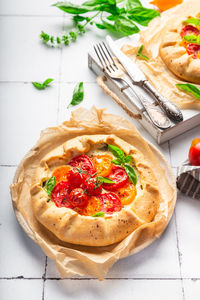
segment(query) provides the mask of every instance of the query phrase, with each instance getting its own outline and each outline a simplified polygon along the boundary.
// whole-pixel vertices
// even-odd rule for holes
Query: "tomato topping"
[[[102,190],[101,184],[98,183],[96,179],[97,178],[92,178],[88,179],[85,183],[84,185],[83,183],[83,187],[87,194],[95,196],[96,195],[97,195],[101,194]]]
[[[67,177],[70,188],[73,189],[79,187],[80,187],[80,185],[84,183],[86,179],[84,175],[79,172],[74,168],[73,168],[68,172],[68,176]]]
[[[69,163],[70,166],[75,167],[81,170],[85,173],[87,173],[86,176],[87,174],[92,175],[96,172],[92,162],[88,156],[86,155],[79,155],[73,158],[72,159]]]
[[[72,208],[72,207],[69,201],[69,195],[70,189],[69,185],[67,181],[62,181],[58,183],[54,188],[51,195],[52,199],[58,208],[59,207],[65,207]]]
[[[191,55],[193,54],[193,58],[196,59],[198,58],[198,54],[200,51],[200,45],[194,44],[187,44],[186,47],[187,52],[190,56]]]
[[[108,190],[115,190],[120,188],[126,184],[128,180],[128,176],[125,170],[119,166],[113,165],[112,168],[110,175],[107,177],[115,182],[116,183],[107,184],[109,183],[105,183],[101,186],[105,189]]]
[[[93,156],[92,161],[93,163],[98,175],[104,177],[108,176],[110,173],[112,169],[112,165],[111,160],[113,159],[112,156],[108,155],[98,155],[94,157]]]
[[[127,205],[131,203],[132,203],[135,198],[137,194],[137,191],[135,185],[131,183],[127,183],[126,185],[118,190],[117,190],[116,194],[117,193],[121,200],[122,205]]]
[[[103,211],[107,213],[111,213],[120,211],[122,208],[122,204],[120,199],[118,195],[112,192],[108,193],[101,194],[99,197],[98,195],[98,197],[100,201],[101,205],[101,211]]]
[[[72,168],[71,166],[65,165],[67,166],[63,166],[56,168],[52,174],[53,177],[54,175],[56,179],[56,183],[59,183],[61,181],[66,181],[67,179],[68,174],[69,172]]]
[[[197,138],[193,140],[189,151],[189,158],[190,164],[196,166],[200,166],[200,138]]]
[[[102,211],[101,210],[100,200],[96,197],[94,196],[90,196],[92,197],[88,197],[88,203],[86,207],[82,209],[83,210],[79,213],[82,215],[91,216],[98,212]]]
[[[77,188],[75,189],[74,189],[70,192],[69,197],[69,201],[73,208],[78,207],[78,208],[82,208],[86,206],[88,203],[88,198],[86,194],[84,192],[82,188]]]
[[[185,25],[182,29],[180,34],[182,38],[185,36],[190,35],[194,35],[198,36],[200,33],[200,31],[195,27],[191,25]]]

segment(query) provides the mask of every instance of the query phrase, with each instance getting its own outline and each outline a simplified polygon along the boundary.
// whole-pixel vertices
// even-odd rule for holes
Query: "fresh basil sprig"
[[[199,100],[200,100],[200,89],[198,88],[194,85],[187,83],[185,84],[176,84],[176,87],[186,92],[190,93],[196,98]]]
[[[98,212],[94,214],[93,213],[92,217],[103,217],[105,214],[105,212]]]
[[[143,45],[141,45],[138,50],[136,56],[140,57],[145,60],[147,61],[150,59],[148,57],[142,54],[143,49]]]
[[[83,101],[84,95],[84,91],[83,82],[81,82],[77,84],[74,89],[72,99],[67,108],[69,108],[70,105],[75,106],[79,104]]]
[[[116,158],[115,160],[112,160],[112,163],[118,165],[122,165],[126,171],[129,177],[131,182],[135,185],[136,185],[137,181],[137,176],[132,166],[128,165],[132,160],[132,156],[128,155],[129,156],[125,156],[124,152],[119,148],[113,145],[108,144],[108,148],[113,154]]]
[[[200,33],[198,36],[194,35],[188,35],[183,37],[187,42],[194,43],[198,43],[196,44],[200,45]]]
[[[194,18],[190,18],[186,20],[185,19],[184,23],[191,24],[195,25],[200,26],[200,19]]]
[[[52,177],[51,176],[47,182],[46,186],[46,190],[48,195],[51,196],[51,194],[56,184],[56,178],[57,177],[53,176]]]
[[[49,78],[47,79],[42,83],[36,82],[32,82],[33,86],[38,89],[41,90],[42,90],[49,86],[49,84],[55,79]]]

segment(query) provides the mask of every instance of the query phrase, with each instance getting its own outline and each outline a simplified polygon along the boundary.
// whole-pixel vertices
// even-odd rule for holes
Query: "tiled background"
[[[59,34],[63,28],[68,28],[70,21],[61,11],[49,5],[55,2],[47,0],[39,1],[17,0],[0,1],[0,38],[1,42],[0,69],[0,126],[1,130],[0,141],[0,251],[0,300],[38,300],[87,299],[114,299],[161,300],[175,299],[200,300],[200,236],[199,232],[200,218],[200,202],[188,198],[178,193],[177,205],[171,222],[161,238],[140,253],[122,260],[117,263],[112,267],[104,281],[100,282],[93,278],[76,278],[60,279],[53,260],[47,259],[42,251],[33,241],[28,238],[19,225],[14,214],[9,193],[9,187],[18,163],[39,137],[41,129],[58,124],[69,117],[72,109],[67,109],[76,82],[84,80],[85,96],[82,106],[90,108],[94,103],[97,107],[107,107],[108,111],[125,117],[135,124],[143,136],[155,144],[153,140],[137,122],[131,119],[108,97],[101,91],[95,82],[95,76],[87,67],[87,53],[94,43],[102,39],[106,34],[102,31],[90,31],[69,47],[61,49],[55,49],[46,47],[39,42],[39,31],[44,30],[50,33]],[[175,173],[178,165],[185,160],[191,140],[200,135],[200,125],[182,135],[158,147],[170,163]],[[51,88],[41,91],[36,90],[32,85],[31,81],[41,81],[49,77],[55,78]]]

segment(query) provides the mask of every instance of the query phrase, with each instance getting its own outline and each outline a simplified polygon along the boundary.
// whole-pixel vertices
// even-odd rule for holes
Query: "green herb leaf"
[[[118,31],[122,33],[126,36],[131,35],[135,33],[138,33],[140,31],[139,29],[134,22],[131,22],[133,21],[123,16],[120,16],[115,19],[115,26],[117,30]]]
[[[79,104],[83,101],[84,95],[84,93],[83,82],[78,83],[75,87],[73,92],[73,96],[71,101],[69,105],[68,104],[68,108],[70,105],[75,106]]]
[[[142,7],[142,5],[140,1],[138,0],[127,0],[126,3],[126,9],[128,12],[137,7]]]
[[[114,156],[122,161],[123,161],[123,159],[125,155],[123,151],[118,147],[113,145],[108,144],[108,149],[112,152]]]
[[[130,165],[124,164],[124,167],[131,181],[135,186],[137,182],[137,176],[134,170]]]
[[[49,78],[47,79],[43,82],[43,86],[46,87],[55,79]]]
[[[64,2],[58,2],[52,5],[53,6],[57,7],[67,13],[74,14],[81,14],[86,13],[90,11],[93,11],[93,8],[85,5],[77,5],[70,2],[66,2],[68,1]]]
[[[46,190],[48,195],[51,196],[51,194],[56,184],[56,177],[54,176],[52,176],[47,182],[46,186]]]
[[[131,155],[129,155],[125,157],[124,160],[125,163],[130,163],[133,159]]]
[[[107,184],[111,183],[111,184],[116,182],[108,178],[100,176],[97,176],[97,181],[101,182],[102,183],[109,183]]]
[[[103,217],[105,214],[105,212],[98,212],[94,214],[93,213],[92,217]]]
[[[196,43],[197,41],[197,36],[195,35],[189,35],[182,37],[187,41],[192,43]]]
[[[141,57],[143,59],[148,61],[150,59],[148,57],[142,54],[141,53],[143,49],[143,45],[141,45],[138,50],[137,54],[135,55]]]
[[[129,11],[129,16],[128,14],[129,19],[130,19],[144,26],[148,26],[149,22],[153,19],[158,16],[160,16],[160,14],[157,10],[145,8],[141,6],[142,7],[137,7]]]
[[[188,83],[186,84],[176,84],[176,87],[186,92],[190,93],[199,100],[200,100],[200,89],[198,88],[194,85]]]
[[[184,23],[198,25],[196,26],[200,26],[200,19],[194,18],[190,18],[186,20],[185,19]]]
[[[39,90],[45,89],[45,88],[49,86],[49,82],[50,83],[54,80],[51,78],[46,79],[43,83],[36,82],[32,82],[33,86]]]
[[[122,164],[122,160],[120,159],[114,159],[116,160],[112,160],[111,162],[116,165],[121,165]]]

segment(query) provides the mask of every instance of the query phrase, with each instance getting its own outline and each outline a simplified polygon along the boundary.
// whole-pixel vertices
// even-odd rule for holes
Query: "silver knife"
[[[168,117],[177,122],[183,121],[183,117],[182,113],[178,107],[173,103],[159,93],[152,85],[147,79],[143,72],[139,69],[137,65],[127,56],[118,48],[110,36],[106,36],[106,40],[111,50],[123,66],[135,85],[138,85],[151,94],[160,106],[166,113]]]

